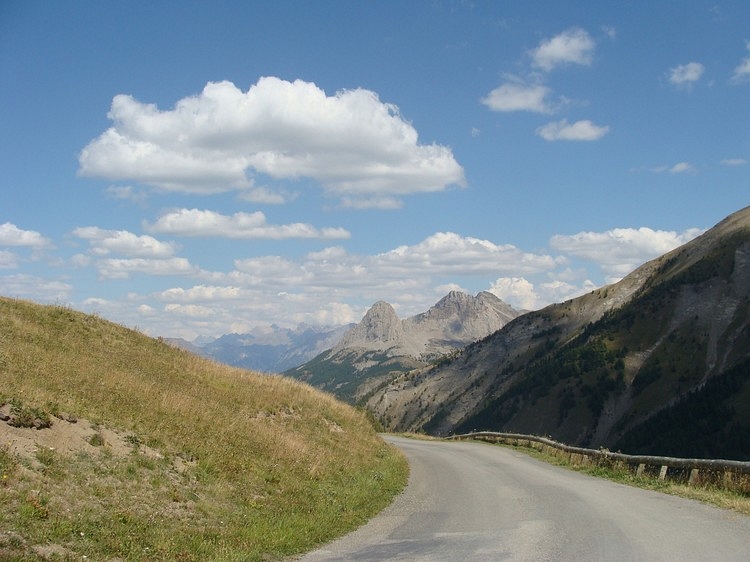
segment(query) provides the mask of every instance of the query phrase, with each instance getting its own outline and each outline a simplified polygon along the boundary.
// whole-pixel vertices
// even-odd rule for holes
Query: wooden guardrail
[[[557,456],[566,456],[568,461],[575,465],[593,464],[612,467],[626,468],[639,477],[655,477],[661,480],[672,480],[685,482],[691,485],[713,485],[750,494],[750,462],[727,460],[675,458],[658,456],[630,455],[603,449],[590,449],[571,446],[543,437],[512,433],[504,433],[483,431],[451,436],[449,439],[458,440],[472,439],[531,448]]]

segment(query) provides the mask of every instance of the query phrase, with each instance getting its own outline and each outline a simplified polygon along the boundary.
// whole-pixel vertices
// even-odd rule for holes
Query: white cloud
[[[676,174],[690,172],[694,172],[695,170],[694,166],[687,162],[680,162],[668,168],[667,171],[672,174]]]
[[[742,158],[728,158],[730,159],[725,159],[721,160],[720,164],[727,166],[739,166],[747,164],[747,160]]]
[[[466,237],[450,232],[433,234],[415,246],[401,246],[389,252],[375,256],[374,261],[381,267],[388,267],[393,263],[402,268],[421,268],[435,275],[492,273],[497,272],[516,272],[520,274],[535,273],[555,267],[559,262],[551,256],[524,252],[512,245],[497,245],[487,240]]]
[[[17,226],[9,222],[0,225],[0,246],[27,247],[37,249],[47,248],[52,245],[50,240],[46,238],[36,231],[19,229]]]
[[[449,148],[435,144],[419,144],[417,130],[401,116],[397,107],[380,101],[376,93],[363,89],[343,90],[330,97],[314,84],[300,80],[289,82],[273,77],[264,77],[244,93],[230,82],[208,83],[200,94],[179,100],[172,110],[164,111],[151,104],[144,104],[127,95],[116,95],[108,115],[114,125],[88,144],[79,155],[79,173],[84,176],[141,182],[171,191],[198,193],[213,193],[253,187],[254,173],[265,174],[276,179],[312,178],[321,184],[329,195],[340,197],[400,196],[412,193],[441,191],[452,185],[465,186],[464,172]]]
[[[534,287],[533,283],[522,277],[505,277],[497,279],[490,287],[489,291],[505,302],[521,310],[534,310],[538,308],[540,304],[538,295]]]
[[[678,86],[689,86],[700,79],[706,69],[703,64],[696,62],[691,62],[686,64],[677,66],[670,69],[667,74],[670,82]]]
[[[402,202],[399,198],[387,196],[376,196],[367,198],[361,197],[342,197],[341,202],[341,208],[364,209],[374,209],[389,210],[398,209],[403,206]]]
[[[128,279],[134,274],[141,274],[159,276],[196,276],[202,272],[199,268],[190,264],[186,258],[173,257],[166,259],[132,258],[111,258],[99,260],[96,265],[101,279]]]
[[[166,233],[174,235],[197,237],[220,237],[238,239],[285,239],[298,238],[335,239],[350,238],[350,233],[342,228],[316,228],[308,224],[298,223],[283,225],[269,225],[264,214],[260,211],[252,213],[238,212],[230,216],[207,210],[191,209],[180,209],[163,215],[152,225],[145,224],[144,228],[151,232]]]
[[[491,91],[481,102],[492,110],[501,112],[522,111],[527,111],[539,113],[551,113],[551,109],[545,100],[550,92],[548,87],[541,85],[527,85],[519,83],[506,83]]]
[[[695,173],[697,168],[688,162],[683,161],[670,166],[671,165],[663,165],[647,168],[640,168],[642,169],[635,168],[630,171],[639,171],[645,170],[656,173],[668,173],[672,174],[689,173]]]
[[[531,51],[533,65],[545,71],[550,71],[559,65],[568,64],[591,65],[595,43],[586,31],[580,28],[572,28],[560,34],[541,42],[537,48]]]
[[[0,269],[13,269],[17,268],[19,264],[19,260],[17,255],[12,252],[2,250],[4,251],[0,251]]]
[[[0,276],[0,294],[8,297],[23,298],[41,302],[56,303],[67,302],[73,291],[73,286],[63,281],[46,279],[36,276],[28,274],[14,274],[16,275]]]
[[[560,252],[596,263],[602,269],[609,282],[616,281],[647,261],[664,254],[700,235],[703,231],[695,228],[679,233],[672,231],[662,231],[644,227],[638,229],[628,228],[619,228],[603,232],[581,232],[574,235],[554,235],[550,241],[551,247]]]
[[[129,201],[142,206],[146,201],[149,195],[144,191],[138,190],[132,186],[122,186],[112,185],[107,188],[106,192],[110,198]]]
[[[113,253],[131,257],[156,258],[167,258],[172,257],[177,249],[176,244],[169,242],[162,242],[150,236],[144,235],[137,235],[124,230],[117,231],[101,229],[97,227],[78,227],[72,233],[78,237],[89,241],[91,253],[97,256],[104,256]]]
[[[566,140],[575,141],[591,141],[598,140],[609,132],[609,126],[599,126],[588,120],[581,120],[571,124],[565,119],[550,123],[537,129],[537,134],[548,141]]]
[[[202,317],[206,318],[213,317],[215,313],[214,309],[205,306],[195,305],[188,305],[172,304],[174,303],[165,305],[164,311],[168,313],[191,317]]]
[[[561,278],[535,284],[523,277],[502,277],[493,282],[488,290],[518,310],[536,310],[551,303],[561,302],[585,294],[597,287],[588,279],[580,280],[578,284],[567,282]]]
[[[744,82],[750,79],[750,57],[745,57],[735,69],[734,69],[731,81],[736,84]],[[750,50],[750,41],[746,45],[748,50]]]
[[[253,203],[264,204],[269,204],[276,205],[285,203],[295,197],[294,194],[286,194],[282,192],[275,191],[267,187],[251,187],[240,192],[239,197],[241,200]]]

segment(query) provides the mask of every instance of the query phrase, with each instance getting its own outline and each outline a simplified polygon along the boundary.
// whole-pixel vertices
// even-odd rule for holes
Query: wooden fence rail
[[[471,439],[533,448],[557,456],[565,455],[572,464],[596,464],[628,468],[638,476],[652,476],[663,480],[667,479],[687,482],[689,485],[709,484],[750,494],[750,462],[727,460],[677,458],[657,456],[631,455],[610,451],[606,449],[590,449],[571,446],[543,437],[512,433],[504,433],[483,431],[452,436],[448,439],[459,440]]]

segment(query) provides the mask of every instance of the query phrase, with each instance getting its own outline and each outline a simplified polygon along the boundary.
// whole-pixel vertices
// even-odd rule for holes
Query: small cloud
[[[373,197],[342,197],[340,206],[343,208],[356,209],[360,210],[367,209],[392,210],[399,209],[403,206],[402,200],[398,198],[386,196],[375,196]]]
[[[502,85],[490,92],[481,102],[492,110],[502,112],[527,111],[546,114],[553,112],[545,100],[551,90],[547,87],[542,85],[527,85],[520,83],[510,82]]]
[[[43,236],[38,231],[20,229],[14,224],[7,222],[0,225],[0,246],[31,247],[29,248],[40,249],[49,247],[52,245],[51,241]]]
[[[750,57],[745,57],[737,67],[735,67],[731,80],[732,83],[738,84],[747,81],[750,77]],[[750,51],[750,42],[748,42],[746,46]]]
[[[240,191],[239,195],[239,199],[247,202],[259,204],[267,204],[276,205],[283,204],[297,197],[293,194],[289,195],[274,191],[266,187],[251,187]]]
[[[537,134],[548,141],[566,140],[573,141],[591,141],[598,140],[609,132],[609,126],[599,126],[588,120],[583,120],[570,124],[566,119],[556,122],[551,122],[544,126],[537,129]]]
[[[691,164],[687,162],[680,162],[671,166],[667,165],[663,165],[641,168],[634,168],[630,170],[634,172],[645,171],[656,173],[665,173],[676,174],[696,171],[695,167]]]
[[[101,229],[97,227],[78,227],[73,232],[74,236],[89,241],[91,254],[98,256],[105,256],[113,253],[131,257],[154,258],[159,259],[172,257],[178,247],[173,243],[160,241],[150,236],[134,234],[128,231],[122,230],[118,231]]]
[[[267,223],[265,215],[260,211],[252,213],[239,212],[229,216],[208,210],[190,209],[180,209],[163,215],[152,225],[144,224],[144,228],[149,231],[189,237],[219,237],[235,239],[291,239],[295,238],[306,239],[335,239],[350,238],[350,233],[342,228],[317,228],[305,223],[297,223],[282,225],[272,225]]]
[[[115,259],[104,259],[97,262],[97,268],[101,279],[127,279],[136,274],[159,276],[192,276],[200,274],[200,269],[184,258],[173,257],[165,259],[137,258]]]
[[[502,300],[520,310],[534,310],[540,307],[540,300],[533,283],[522,277],[503,277],[498,279],[490,286],[489,291]]]
[[[147,200],[148,196],[147,192],[135,189],[133,186],[117,186],[113,185],[108,187],[105,191],[110,198],[129,201],[139,205],[142,205]]]
[[[720,161],[720,164],[726,166],[739,166],[747,164],[747,160],[742,158],[731,158],[729,159],[724,159]]]
[[[679,65],[669,70],[667,74],[670,82],[676,86],[685,87],[689,87],[694,83],[700,79],[706,69],[703,64],[696,62],[691,62],[684,65]]]
[[[677,174],[691,172],[695,172],[694,166],[687,162],[679,162],[667,170],[672,174]]]
[[[548,72],[560,65],[567,64],[591,65],[595,43],[586,31],[580,28],[572,28],[547,40],[542,41],[538,47],[530,52],[534,66]]]

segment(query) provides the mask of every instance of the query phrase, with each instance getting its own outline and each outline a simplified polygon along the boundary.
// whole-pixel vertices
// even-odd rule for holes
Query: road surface
[[[388,436],[387,440],[398,446],[409,459],[411,472],[408,486],[392,505],[360,529],[300,559],[304,562],[341,561],[413,561],[418,562],[465,561],[733,561],[750,561],[750,518],[693,501],[615,483],[552,466],[510,449],[482,443],[421,441]]]

